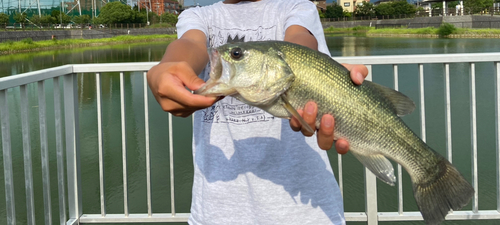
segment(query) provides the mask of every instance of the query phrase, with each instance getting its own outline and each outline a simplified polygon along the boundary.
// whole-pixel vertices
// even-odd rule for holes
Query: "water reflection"
[[[48,68],[69,64],[100,63],[129,62],[159,61],[162,57],[169,42],[164,43],[146,43],[122,45],[102,46],[72,49],[65,49],[32,53],[23,53],[6,55],[0,56],[0,77],[12,75]]]

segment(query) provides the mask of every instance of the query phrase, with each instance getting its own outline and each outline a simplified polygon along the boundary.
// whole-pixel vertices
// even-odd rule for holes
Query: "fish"
[[[359,161],[382,181],[390,185],[395,185],[394,169],[389,159],[401,165],[410,174],[415,200],[426,224],[440,224],[451,210],[458,210],[468,204],[474,193],[474,188],[449,161],[431,148],[414,133],[403,121],[401,117],[411,113],[415,108],[415,104],[410,98],[395,90],[366,80],[360,85],[353,84],[347,69],[327,55],[300,45],[282,41],[260,41],[255,42],[230,43],[214,48],[209,48],[210,68],[209,78],[203,86],[193,93],[208,96],[231,96],[249,105],[260,108],[277,117],[289,119],[293,117],[298,118],[301,125],[313,133],[320,125],[322,115],[331,114],[335,119],[334,140],[345,139],[350,143],[350,151]],[[309,126],[296,111],[303,108],[308,101],[314,101],[318,107],[318,114],[314,129]]]

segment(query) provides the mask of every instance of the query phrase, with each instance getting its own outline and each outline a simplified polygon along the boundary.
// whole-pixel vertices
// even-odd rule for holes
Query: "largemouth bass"
[[[399,117],[411,113],[415,107],[414,102],[399,92],[389,88],[367,81],[360,85],[355,85],[351,80],[349,71],[330,57],[324,54],[296,44],[275,41],[228,44],[209,50],[211,66],[210,78],[205,85],[195,92],[202,95],[213,96],[233,96],[243,102],[260,108],[277,117],[284,118],[298,117],[303,126],[313,131],[300,117],[296,110],[302,109],[308,101],[315,101],[319,109],[315,128],[319,128],[321,116],[329,113],[335,117],[335,139],[344,138],[350,143],[350,152],[365,166],[384,182],[394,186],[396,180],[393,167],[388,158],[402,165],[410,175],[417,204],[422,215],[427,224],[439,224],[451,210],[459,210],[469,202],[475,191],[452,164],[425,144],[416,134],[409,129]]]

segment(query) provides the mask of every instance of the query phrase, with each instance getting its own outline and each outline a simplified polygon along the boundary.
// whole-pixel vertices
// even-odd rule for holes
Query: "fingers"
[[[176,76],[166,76],[162,82],[170,84],[168,85],[163,85],[159,88],[158,93],[161,98],[170,100],[175,102],[182,106],[196,109],[210,107],[215,101],[217,97],[207,97],[193,94],[184,87],[184,85],[189,85],[182,81]]]
[[[360,85],[361,85],[368,74],[368,70],[366,66],[365,65],[357,64],[341,64],[345,67],[350,71],[350,74],[351,78],[355,84]]]
[[[181,80],[184,85],[191,90],[196,90],[200,88],[201,86],[205,84],[205,82],[200,78],[199,78],[189,64],[185,62],[179,62],[176,66],[171,69],[173,69],[172,73],[176,75]]]
[[[192,90],[195,90],[201,87],[204,83],[203,79],[198,78],[192,69],[187,63],[179,62],[173,63],[162,63],[152,68],[147,75],[149,85],[156,99],[159,103],[163,110],[171,113],[176,116],[186,117],[190,115],[196,110],[208,107],[215,103],[217,99],[216,97],[208,97],[192,94],[186,87]]]
[[[333,145],[334,142],[335,144],[335,148],[339,154],[346,154],[349,150],[349,143],[344,139],[340,139],[335,142],[334,141],[334,120],[333,116],[326,114],[322,116],[320,128],[318,131],[317,136],[318,145],[321,149],[326,150],[330,150]]]
[[[309,102],[305,105],[304,110],[296,110],[299,114],[309,126],[315,130],[316,127],[315,122],[316,124],[317,107],[316,103],[312,102]],[[290,125],[292,129],[293,130],[297,132],[297,131],[301,131],[305,136],[311,136],[315,133],[312,133],[308,131],[302,125],[297,118],[293,117],[290,121]]]
[[[349,150],[349,143],[344,139],[340,139],[336,141],[335,146],[336,149],[338,153],[344,155],[342,154],[346,154]]]
[[[306,103],[302,117],[307,124],[314,130],[316,130],[316,120],[317,112],[317,107],[316,103],[312,102],[307,102],[309,103]],[[306,136],[311,136],[315,133],[312,133],[305,128],[306,127],[301,127],[301,132]]]
[[[334,140],[334,120],[333,116],[326,114],[324,116],[323,114],[321,121],[320,128],[317,133],[317,139],[318,145],[321,149],[325,150],[329,150],[333,146]]]

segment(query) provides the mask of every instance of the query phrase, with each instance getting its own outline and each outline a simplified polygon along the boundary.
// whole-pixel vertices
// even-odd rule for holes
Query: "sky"
[[[219,1],[222,1],[220,0],[184,0],[184,5],[187,6],[195,5],[195,2],[200,5],[202,6],[207,5],[209,5]],[[334,1],[335,0],[328,0],[325,2],[330,3]]]

